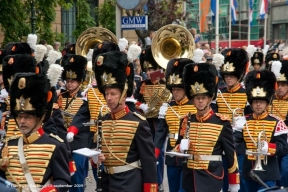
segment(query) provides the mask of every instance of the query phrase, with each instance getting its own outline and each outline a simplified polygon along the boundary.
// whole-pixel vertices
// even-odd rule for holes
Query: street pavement
[[[90,163],[89,164],[89,170],[88,177],[86,179],[86,185],[85,192],[95,192],[96,187],[96,183],[94,178],[93,175],[92,169]],[[169,192],[168,184],[166,174],[167,176],[166,171],[166,165],[165,167],[164,178],[163,182],[164,192]]]

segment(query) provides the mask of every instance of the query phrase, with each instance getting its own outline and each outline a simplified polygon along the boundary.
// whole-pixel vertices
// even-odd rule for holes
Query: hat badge
[[[233,63],[229,63],[228,60],[225,65],[224,63],[223,69],[222,67],[223,71],[234,72],[235,70],[235,66],[234,68]]]
[[[276,59],[277,58],[277,54],[273,54],[273,58]]]
[[[268,92],[265,92],[263,88],[261,88],[258,86],[251,91],[253,97],[266,97],[266,93]]]

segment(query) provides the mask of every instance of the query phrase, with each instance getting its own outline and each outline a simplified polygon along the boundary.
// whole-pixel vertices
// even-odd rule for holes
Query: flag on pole
[[[249,18],[250,26],[252,26],[253,18],[253,0],[248,0],[249,2]]]
[[[260,12],[260,19],[264,19],[265,17],[265,15],[268,11],[268,0],[263,0],[261,1]]]
[[[237,1],[238,0],[230,0],[231,15],[232,21],[232,25],[233,23],[234,25],[237,20],[237,14],[236,10],[238,6]]]
[[[211,10],[213,14],[212,19],[213,24],[215,22],[216,10],[216,0],[211,0]]]

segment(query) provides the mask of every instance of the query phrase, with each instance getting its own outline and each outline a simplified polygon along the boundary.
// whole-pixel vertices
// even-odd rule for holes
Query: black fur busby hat
[[[224,58],[224,63],[220,68],[220,73],[223,79],[224,79],[224,75],[231,75],[236,76],[239,82],[242,80],[245,74],[247,68],[247,64],[249,61],[247,52],[243,49],[239,48],[231,48],[226,50],[225,51],[225,56],[224,54],[225,60]]]
[[[33,54],[33,51],[28,43],[24,42],[10,42],[5,46],[6,54],[7,55],[23,54],[27,53],[25,54]]]
[[[166,88],[172,91],[172,87],[175,87],[184,88],[184,83],[182,74],[183,74],[184,67],[188,64],[190,64],[195,63],[191,60],[186,58],[179,58],[175,59],[172,59],[168,62],[167,67],[165,74],[166,84]]]
[[[246,93],[248,100],[249,103],[252,104],[252,101],[257,99],[258,100],[263,100],[267,101],[270,104],[272,98],[275,92],[275,88],[276,78],[273,72],[267,70],[263,70],[257,71],[258,70],[253,70],[248,73],[245,78],[245,83]]]
[[[64,69],[64,70],[62,74],[62,78],[63,80],[72,79],[81,82],[85,79],[86,70],[87,66],[87,59],[84,57],[79,55],[69,54],[65,54],[62,59],[61,64]]]
[[[209,96],[213,98],[214,99],[215,98],[217,93],[217,89],[218,77],[216,68],[214,65],[206,63],[202,63],[198,64],[189,64],[185,66],[183,73],[184,83],[184,87],[187,97],[190,99],[199,94],[204,94]]]
[[[288,60],[282,60],[280,61],[273,61],[271,65],[271,70],[274,74],[276,78],[276,81],[279,82],[284,82],[288,83]]]
[[[152,54],[152,52],[151,48],[147,48],[143,50],[140,56],[140,62],[142,70],[145,71],[150,68],[155,69],[153,70],[158,70],[160,68],[156,61],[155,60]]]
[[[3,60],[6,55],[6,50],[4,49],[0,49],[0,73],[4,72],[3,71]]]
[[[112,51],[120,51],[120,48],[119,50],[118,44],[108,41],[104,41],[102,42],[97,44],[94,48],[92,58],[92,64],[94,68],[96,57],[97,59],[97,56],[103,53],[104,53]]]
[[[127,96],[129,97],[133,94],[134,80],[134,72],[132,63],[129,63],[126,54],[122,52],[118,51],[112,51],[102,54],[98,55],[95,62],[96,62],[95,67],[95,75],[97,82],[99,90],[104,96],[105,94],[105,88],[108,87],[114,88],[118,88],[122,90],[122,99],[127,90]],[[120,100],[119,103],[121,102]]]
[[[75,54],[75,43],[73,44],[68,44],[65,50],[66,50],[66,54]]]
[[[43,75],[32,73],[17,73],[15,76],[11,86],[10,97],[10,102],[11,112],[15,118],[20,113],[28,113],[36,116],[40,118],[44,118],[44,115],[49,113],[51,115],[52,106],[53,100],[53,92],[50,91],[50,86],[49,81],[45,75]],[[47,108],[49,105],[51,108],[48,113]]]
[[[253,67],[256,63],[257,64],[261,66],[263,62],[264,56],[262,52],[254,52],[253,56],[251,58],[251,64]]]
[[[37,73],[38,71],[36,65],[36,61],[34,57],[28,54],[18,54],[16,55],[7,55],[3,60],[3,79],[4,85],[7,91],[8,91],[14,76],[17,73]]]
[[[270,70],[271,69],[271,65],[273,61],[279,61],[280,59],[280,55],[278,53],[272,52],[271,53],[267,53],[265,57],[265,65],[266,69]]]

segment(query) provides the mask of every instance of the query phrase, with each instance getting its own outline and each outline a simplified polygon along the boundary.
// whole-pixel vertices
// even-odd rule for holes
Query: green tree
[[[52,31],[51,27],[56,18],[55,8],[59,6],[63,9],[70,9],[74,2],[77,9],[76,22],[76,28],[73,34],[76,38],[86,29],[90,27],[95,25],[94,19],[90,16],[90,11],[89,1],[85,0],[34,0],[34,4],[36,12],[35,14],[36,16],[36,29],[35,31],[39,39],[37,40],[44,39],[50,44],[55,40],[63,42],[65,38],[64,34]],[[6,43],[13,41],[26,41],[27,36],[31,31],[31,0],[16,0],[10,1],[4,0],[0,0],[0,27],[5,37],[4,41],[0,43],[2,47],[6,45]]]
[[[5,37],[2,45],[12,41],[25,41],[29,33],[31,33],[31,0],[16,0],[10,1],[4,0],[0,0],[0,22],[1,30],[4,34]],[[67,9],[72,6],[71,2],[63,0],[34,0],[34,6],[36,11],[35,16],[36,14],[36,29],[35,31],[39,39],[46,39],[50,43],[55,40],[60,40],[54,38],[62,35],[51,31],[52,22],[54,22],[56,17],[55,9],[58,5],[62,7]]]
[[[90,6],[87,0],[77,0],[75,3],[75,4],[77,8],[76,24],[76,28],[73,33],[73,34],[76,38],[84,31],[88,28],[95,26],[95,22],[93,18],[91,16],[91,11]]]
[[[95,8],[95,10],[97,17],[98,25],[99,25],[109,30],[115,34],[116,32],[116,18],[115,20],[116,15],[115,11],[116,7],[116,1],[114,0],[105,0],[103,4],[102,4],[98,7]]]

